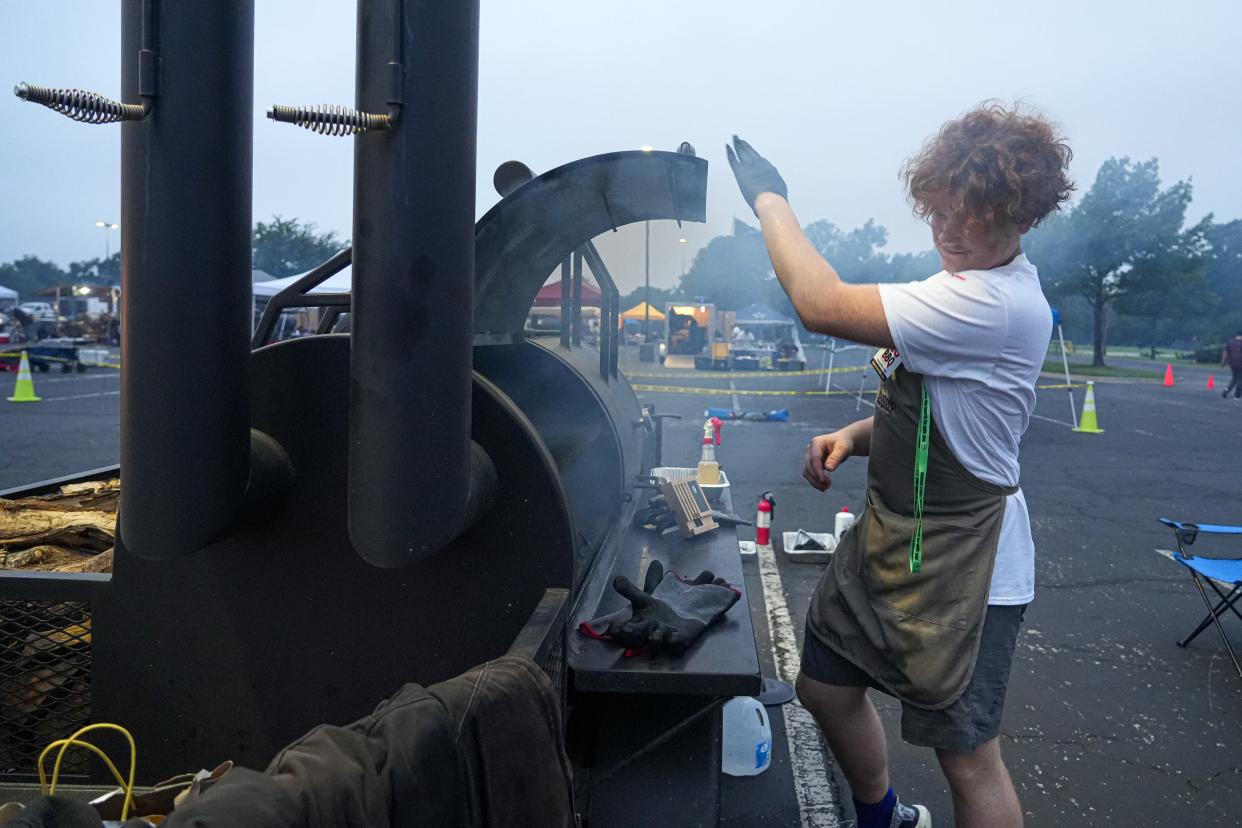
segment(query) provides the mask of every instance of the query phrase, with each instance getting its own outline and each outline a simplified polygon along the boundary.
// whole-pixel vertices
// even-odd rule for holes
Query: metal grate
[[[50,600],[36,601],[9,601],[0,601],[0,735],[0,779],[33,776],[39,752],[52,741],[67,736],[90,721],[91,632],[90,609],[87,603]],[[78,775],[85,771],[89,756],[84,751],[69,751],[62,766],[62,775]]]

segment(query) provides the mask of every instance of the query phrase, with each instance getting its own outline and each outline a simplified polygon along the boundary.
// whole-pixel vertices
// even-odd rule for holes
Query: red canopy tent
[[[534,307],[560,307],[561,301],[563,280],[545,285],[539,290],[534,303]],[[583,307],[599,307],[601,303],[601,293],[599,289],[584,279],[581,288],[581,303]]]

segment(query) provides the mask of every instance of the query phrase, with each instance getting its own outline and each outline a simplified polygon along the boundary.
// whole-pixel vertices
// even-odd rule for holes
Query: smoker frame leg
[[[590,767],[579,768],[579,800],[590,828],[642,825],[716,826],[719,822],[721,779],[721,721],[719,710],[728,698],[649,695],[599,695],[592,697],[588,714],[575,710],[576,724],[589,717],[594,753],[589,759]]]

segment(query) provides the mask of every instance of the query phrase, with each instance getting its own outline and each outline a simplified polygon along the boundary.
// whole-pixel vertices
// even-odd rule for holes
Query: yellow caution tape
[[[860,371],[869,366],[849,366],[830,369],[811,369],[796,371],[694,371],[689,369],[679,372],[624,372],[627,377],[651,378],[761,378],[822,375],[832,373],[844,373]]]
[[[29,358],[51,362],[68,363],[78,362],[89,367],[99,367],[117,369],[121,368],[120,364],[102,363],[83,363],[79,360],[74,360],[58,357],[36,354],[29,354]],[[19,359],[23,352],[0,352],[0,358],[10,358]]]
[[[73,362],[64,358],[35,354],[28,354],[29,358],[54,362]],[[23,352],[10,352],[0,353],[0,358],[4,357],[20,359]]]
[[[826,396],[845,395],[853,397],[857,396],[856,392],[844,390],[825,391],[821,390],[769,390],[747,389],[726,389],[707,387],[684,387],[653,385],[631,385],[635,391],[658,393],[672,393],[706,395],[772,396]],[[866,389],[863,394],[876,394],[875,389]]]
[[[776,396],[841,396],[858,397],[858,392],[850,390],[786,390],[732,389],[712,387],[698,387],[634,384],[630,387],[637,392],[701,395]],[[1084,387],[1078,384],[1070,386],[1060,384],[1058,385],[1038,385],[1037,389],[1059,389]],[[866,395],[873,395],[877,393],[876,389],[864,389],[862,393]]]

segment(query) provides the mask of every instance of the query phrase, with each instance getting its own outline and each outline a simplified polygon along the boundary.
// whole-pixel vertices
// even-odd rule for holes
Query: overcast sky
[[[482,0],[477,214],[496,201],[490,174],[501,161],[516,157],[539,172],[580,157],[650,144],[667,150],[688,139],[711,164],[707,225],[653,224],[652,284],[670,286],[698,247],[730,227],[732,216],[749,217],[723,159],[723,142],[737,131],[777,165],[789,184],[791,201],[803,223],[825,218],[847,229],[873,218],[889,229],[892,252],[929,248],[927,229],[912,218],[896,176],[900,163],[944,121],[986,98],[1026,98],[1062,123],[1075,151],[1073,173],[1084,190],[1108,156],[1159,157],[1164,182],[1194,176],[1194,217],[1213,211],[1219,220],[1242,217],[1239,135],[1242,124],[1242,6],[1228,2],[941,2],[841,2],[796,0],[599,3],[594,0]],[[265,106],[277,103],[353,103],[355,5],[345,0],[257,0],[254,217],[297,217],[350,236],[352,139],[324,137],[262,119]],[[94,222],[119,218],[119,126],[84,126],[6,95],[0,97],[0,262],[30,253],[60,263],[104,255],[104,238]],[[21,81],[119,94],[120,3],[100,0],[0,0],[0,87]],[[642,235],[640,227],[609,238],[602,248],[623,291],[643,282]]]

